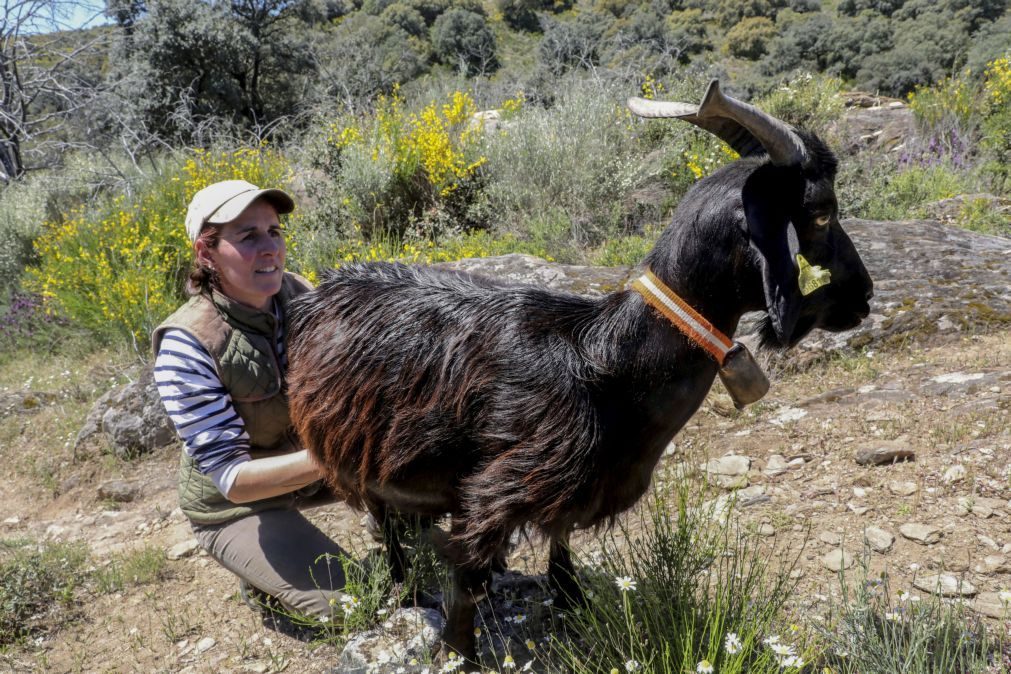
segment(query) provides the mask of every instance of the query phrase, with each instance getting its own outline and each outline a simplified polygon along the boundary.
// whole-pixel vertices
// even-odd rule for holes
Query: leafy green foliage
[[[769,19],[763,16],[745,18],[733,26],[727,34],[727,51],[735,57],[753,60],[757,59],[767,52],[767,45],[775,36],[777,31],[774,23]]]

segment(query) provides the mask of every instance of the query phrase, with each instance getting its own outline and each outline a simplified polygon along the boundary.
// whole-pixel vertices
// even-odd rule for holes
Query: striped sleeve
[[[229,394],[220,381],[212,358],[203,346],[183,330],[171,329],[164,334],[155,362],[154,375],[160,396],[167,412],[184,444],[186,453],[195,460],[199,471],[209,476],[222,494],[227,497],[240,466],[250,460],[250,442],[242,420],[235,411]]]

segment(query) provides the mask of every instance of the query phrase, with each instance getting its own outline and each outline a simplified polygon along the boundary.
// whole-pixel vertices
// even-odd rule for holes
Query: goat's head
[[[837,332],[855,327],[868,313],[873,284],[856,249],[840,225],[834,186],[837,164],[834,155],[815,134],[795,129],[750,105],[723,94],[714,79],[700,105],[629,99],[629,108],[642,117],[677,117],[719,136],[743,157],[767,154],[768,161],[748,161],[746,170],[734,170],[731,178],[740,189],[741,204],[726,204],[730,207],[742,206],[744,218],[735,218],[749,242],[751,258],[761,276],[768,319],[762,327],[762,341],[769,345],[791,347],[815,327]],[[803,275],[813,269],[829,283],[804,285]],[[732,174],[718,173],[704,180],[725,180]]]

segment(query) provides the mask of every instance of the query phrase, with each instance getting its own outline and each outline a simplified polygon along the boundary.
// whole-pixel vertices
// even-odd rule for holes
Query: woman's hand
[[[269,457],[250,460],[239,467],[234,481],[226,497],[233,503],[245,503],[289,493],[316,481],[322,478],[318,467],[309,454],[308,449],[295,452]]]

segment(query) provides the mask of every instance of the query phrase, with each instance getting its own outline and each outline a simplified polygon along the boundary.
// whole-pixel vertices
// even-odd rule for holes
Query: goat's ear
[[[788,346],[799,316],[802,298],[794,258],[800,247],[791,216],[800,210],[804,194],[804,181],[798,168],[777,167],[767,164],[755,170],[745,183],[742,194],[743,206],[752,247],[757,252],[761,268],[767,312],[779,342],[784,346]]]

